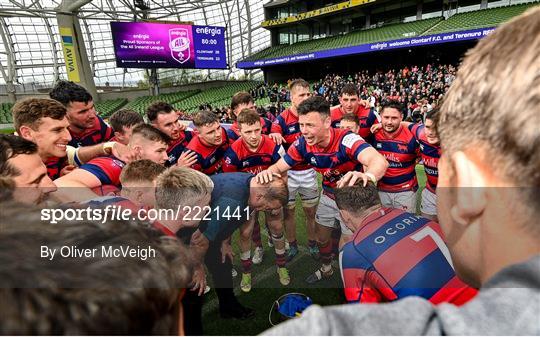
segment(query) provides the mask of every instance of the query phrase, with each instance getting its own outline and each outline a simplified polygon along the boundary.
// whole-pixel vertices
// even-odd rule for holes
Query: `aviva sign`
[[[377,0],[350,0],[315,10],[298,14],[298,15],[277,19],[267,20],[262,22],[261,25],[263,27],[268,27],[277,26],[300,21],[307,19],[332,13],[344,10],[350,8],[362,5],[376,1]]]
[[[78,67],[76,57],[73,34],[71,28],[65,27],[59,27],[63,49],[63,51],[68,78],[71,81],[76,82],[80,82],[79,70]]]

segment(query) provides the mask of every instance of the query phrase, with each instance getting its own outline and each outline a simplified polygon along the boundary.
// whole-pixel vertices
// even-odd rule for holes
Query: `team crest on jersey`
[[[407,152],[408,150],[408,149],[407,145],[401,144],[397,144],[397,147],[398,151],[403,152]]]
[[[115,165],[119,167],[123,167],[124,165],[124,163],[122,161],[115,159],[112,160],[113,164],[114,165]]]

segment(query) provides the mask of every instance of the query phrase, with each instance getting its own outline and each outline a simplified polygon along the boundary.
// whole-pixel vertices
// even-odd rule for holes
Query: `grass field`
[[[255,317],[247,321],[233,320],[223,320],[219,318],[218,302],[213,290],[206,295],[203,311],[203,318],[204,334],[209,335],[256,335],[271,327],[268,317],[271,306],[281,295],[292,292],[299,292],[311,297],[314,303],[321,305],[330,305],[344,303],[344,299],[338,265],[334,262],[334,274],[332,278],[324,280],[312,287],[303,280],[319,267],[319,263],[312,259],[307,252],[307,243],[305,225],[305,221],[301,207],[297,207],[296,217],[297,231],[297,239],[300,246],[300,252],[288,265],[292,282],[286,287],[281,286],[278,280],[274,263],[273,248],[267,247],[266,236],[262,232],[265,251],[263,262],[259,265],[254,265],[252,270],[253,288],[250,293],[245,294],[240,291],[239,286],[241,275],[241,270],[239,258],[239,249],[235,246],[235,265],[239,275],[234,279],[235,285],[235,291],[241,303],[255,310]],[[420,196],[426,180],[423,166],[419,165],[416,168],[420,186],[417,196],[420,202]],[[296,206],[300,206],[299,201]],[[233,238],[234,242],[238,238]]]

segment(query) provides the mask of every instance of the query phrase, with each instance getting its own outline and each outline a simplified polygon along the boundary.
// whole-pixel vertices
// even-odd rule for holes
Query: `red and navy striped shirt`
[[[52,157],[48,159],[45,163],[45,164],[47,168],[47,174],[51,180],[54,180],[60,177],[61,170],[66,166],[68,165],[68,163],[67,156],[62,158],[56,157]]]
[[[107,193],[112,192],[108,189],[103,189],[103,187],[111,185],[117,188],[121,188],[120,179],[120,174],[122,170],[125,165],[125,163],[119,159],[113,156],[106,157],[98,157],[91,160],[87,163],[83,165],[79,168],[87,171],[91,173],[99,179],[101,183],[102,187],[97,190],[93,190],[99,194],[104,193],[98,191],[108,191]]]
[[[229,137],[232,141],[235,141],[241,137],[239,131],[239,126],[237,121],[234,121],[234,122],[228,130],[227,128],[227,133]],[[272,122],[266,118],[260,117],[260,122],[262,130],[262,135],[267,135],[271,133],[272,126]]]
[[[409,296],[420,296],[434,303],[448,302],[458,305],[465,303],[475,295],[477,291],[463,283],[456,275],[451,262],[450,254],[443,240],[443,235],[439,224],[428,219],[393,208],[380,208],[369,215],[355,233],[353,239],[345,245],[340,253],[340,263],[346,298],[350,302],[371,303],[393,301]]]
[[[376,150],[387,159],[389,166],[384,176],[378,183],[378,190],[386,192],[417,191],[418,185],[415,169],[416,161],[418,156],[419,146],[413,133],[406,127],[400,125],[397,131],[390,135],[383,130],[375,133],[372,143]]]
[[[359,119],[359,129],[358,134],[365,139],[368,139],[372,134],[370,130],[371,126],[377,123],[378,121],[375,110],[369,107],[365,107],[360,104],[357,109],[354,113]],[[345,113],[339,105],[330,111],[332,127],[339,128],[341,119]]]
[[[280,133],[285,140],[285,143],[282,144],[286,150],[301,136],[301,134],[298,115],[296,115],[288,108],[278,115],[276,119],[273,123],[271,133]],[[299,164],[291,168],[291,170],[296,171],[306,170],[310,168],[310,164]]]
[[[193,138],[194,132],[187,130],[183,131],[180,131],[180,135],[179,138],[170,141],[167,150],[168,159],[165,163],[165,166],[169,167],[176,164],[181,154],[189,143]]]
[[[413,133],[419,144],[420,148],[420,154],[424,164],[424,168],[426,175],[427,179],[426,184],[426,188],[433,193],[435,193],[438,180],[438,162],[440,158],[441,153],[441,149],[440,145],[433,145],[428,142],[425,133],[425,126],[422,124],[412,124],[408,127]]]
[[[362,164],[358,162],[357,158],[361,151],[371,146],[363,140],[363,138],[349,130],[330,128],[331,135],[329,144],[324,148],[307,144],[303,136],[297,139],[289,149],[283,158],[288,165],[292,167],[295,165],[304,163],[313,166],[323,177],[323,189],[326,194],[333,197],[333,189],[344,174],[350,171],[362,171]]]
[[[113,129],[105,123],[102,118],[96,115],[95,121],[93,127],[84,130],[80,133],[78,133],[70,129],[69,129],[72,139],[68,144],[74,147],[87,146],[98,144],[109,141],[113,137],[114,133]]]
[[[221,126],[222,134],[222,144],[217,146],[211,146],[203,143],[198,134],[193,137],[193,138],[185,148],[197,154],[197,162],[190,167],[208,175],[215,174],[221,172],[222,160],[226,151],[229,147],[230,140],[225,129]]]
[[[275,144],[275,143],[268,135],[262,135],[261,143],[259,145],[256,151],[250,150],[243,139],[236,140],[226,152],[223,161],[223,172],[248,172],[253,174],[257,174],[262,171],[267,169],[281,158],[280,152],[281,146]]]

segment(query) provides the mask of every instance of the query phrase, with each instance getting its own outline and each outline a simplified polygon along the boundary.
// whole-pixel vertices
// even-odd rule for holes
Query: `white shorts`
[[[402,210],[408,212],[412,213],[416,213],[416,191],[394,192],[387,192],[379,191],[379,195],[383,206],[390,207]]]
[[[319,197],[319,192],[316,171],[313,169],[308,169],[306,170],[297,171],[289,170],[288,173],[289,207],[294,207],[296,199],[296,193],[300,194],[302,202],[305,207],[312,207],[316,205]]]
[[[432,215],[437,215],[437,195],[432,192],[426,188],[422,191],[421,202],[421,211],[423,214]]]
[[[342,234],[347,235],[353,235],[353,233],[345,224],[341,218],[339,212],[336,202],[331,198],[323,193],[322,192],[320,199],[316,212],[315,219],[318,224],[325,227],[336,228],[341,228]]]

